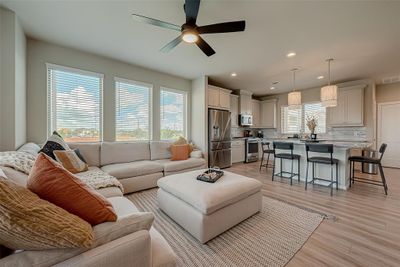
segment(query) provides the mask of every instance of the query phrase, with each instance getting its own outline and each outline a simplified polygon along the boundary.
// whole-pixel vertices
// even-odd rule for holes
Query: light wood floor
[[[385,169],[389,189],[388,196],[385,195],[382,187],[359,183],[347,191],[336,191],[331,198],[328,188],[312,186],[305,192],[303,183],[299,184],[295,181],[291,187],[288,179],[271,181],[271,169],[259,171],[259,163],[251,163],[249,164],[235,164],[227,170],[260,180],[264,184],[263,191],[264,195],[269,196],[336,216],[336,220],[326,220],[320,225],[307,242],[287,266],[400,266],[400,169]]]

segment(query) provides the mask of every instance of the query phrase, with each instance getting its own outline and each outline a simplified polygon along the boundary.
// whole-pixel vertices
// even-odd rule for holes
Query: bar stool
[[[300,158],[301,156],[297,154],[293,154],[294,144],[291,142],[273,142],[274,161],[273,165],[272,180],[273,181],[275,176],[287,179],[290,179],[290,185],[292,185],[293,177],[297,176],[298,177],[298,181],[300,181]],[[283,159],[287,160],[291,160],[291,170],[290,172],[284,171],[283,170]],[[276,174],[275,173],[276,159],[280,159],[280,172]],[[297,173],[293,173],[293,161],[297,159]],[[277,153],[277,150],[290,150],[290,153]],[[284,174],[290,174],[290,176],[284,176]]]
[[[355,181],[360,182],[366,183],[374,185],[383,186],[384,188],[385,193],[387,196],[388,187],[386,181],[386,180],[381,163],[384,154],[387,147],[387,144],[383,143],[380,147],[379,149],[379,153],[381,154],[379,158],[374,158],[359,156],[355,156],[349,157],[350,165],[350,188],[352,183],[354,184]],[[381,179],[382,180],[381,182],[370,179],[363,178],[359,177],[355,177],[355,173],[354,166],[355,162],[363,163],[374,164],[378,165],[379,170]]]
[[[262,154],[260,166],[259,171],[260,169],[260,172],[262,167],[266,167],[266,170],[269,167],[273,167],[273,165],[271,164],[269,164],[270,155],[274,153],[274,150],[270,148],[270,142],[265,142],[264,140],[261,144],[262,152]],[[267,154],[267,160],[265,164],[263,163],[264,161],[265,154]]]
[[[333,187],[336,183],[336,190],[338,190],[338,166],[339,160],[333,157],[333,144],[306,144],[307,166],[306,172],[305,191],[309,182],[314,184],[315,181],[321,181],[330,182],[327,186],[331,188],[330,193],[331,197],[333,194]],[[330,180],[322,178],[315,177],[315,164],[323,164],[330,165],[330,170],[331,174],[330,176]],[[330,154],[330,157],[323,157],[319,156],[309,157],[309,152]],[[310,161],[312,164],[312,181],[308,182],[308,171]],[[333,168],[334,164],[336,168],[336,178],[334,182],[333,178]]]

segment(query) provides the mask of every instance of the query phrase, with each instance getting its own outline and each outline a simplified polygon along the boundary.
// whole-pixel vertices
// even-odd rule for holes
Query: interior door
[[[388,144],[387,149],[382,160],[382,165],[386,167],[391,167],[400,168],[400,128],[398,124],[398,117],[400,113],[400,102],[390,102],[388,103],[384,103],[378,104],[378,147],[383,143]]]

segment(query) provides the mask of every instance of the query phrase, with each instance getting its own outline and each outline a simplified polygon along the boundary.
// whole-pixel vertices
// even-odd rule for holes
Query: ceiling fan
[[[185,0],[184,9],[186,16],[186,22],[181,26],[140,15],[136,14],[132,14],[133,19],[138,21],[165,28],[181,32],[181,34],[176,38],[163,47],[160,51],[166,53],[168,52],[178,45],[182,41],[189,43],[195,43],[208,57],[216,53],[211,46],[199,35],[202,34],[223,33],[244,31],[245,27],[245,21],[237,21],[214,24],[203,26],[197,26],[196,23],[200,4],[200,0]]]

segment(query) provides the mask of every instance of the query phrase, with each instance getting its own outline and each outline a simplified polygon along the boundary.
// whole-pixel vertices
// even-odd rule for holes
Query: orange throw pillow
[[[189,157],[191,151],[190,150],[190,145],[186,144],[182,145],[171,145],[170,149],[171,151],[171,160],[174,161],[183,160],[187,160]]]
[[[117,216],[110,202],[104,197],[91,188],[78,178],[64,168],[58,163],[43,153],[39,153],[27,181],[27,187],[41,198],[46,200],[60,207],[94,225],[109,221],[117,221]]]

